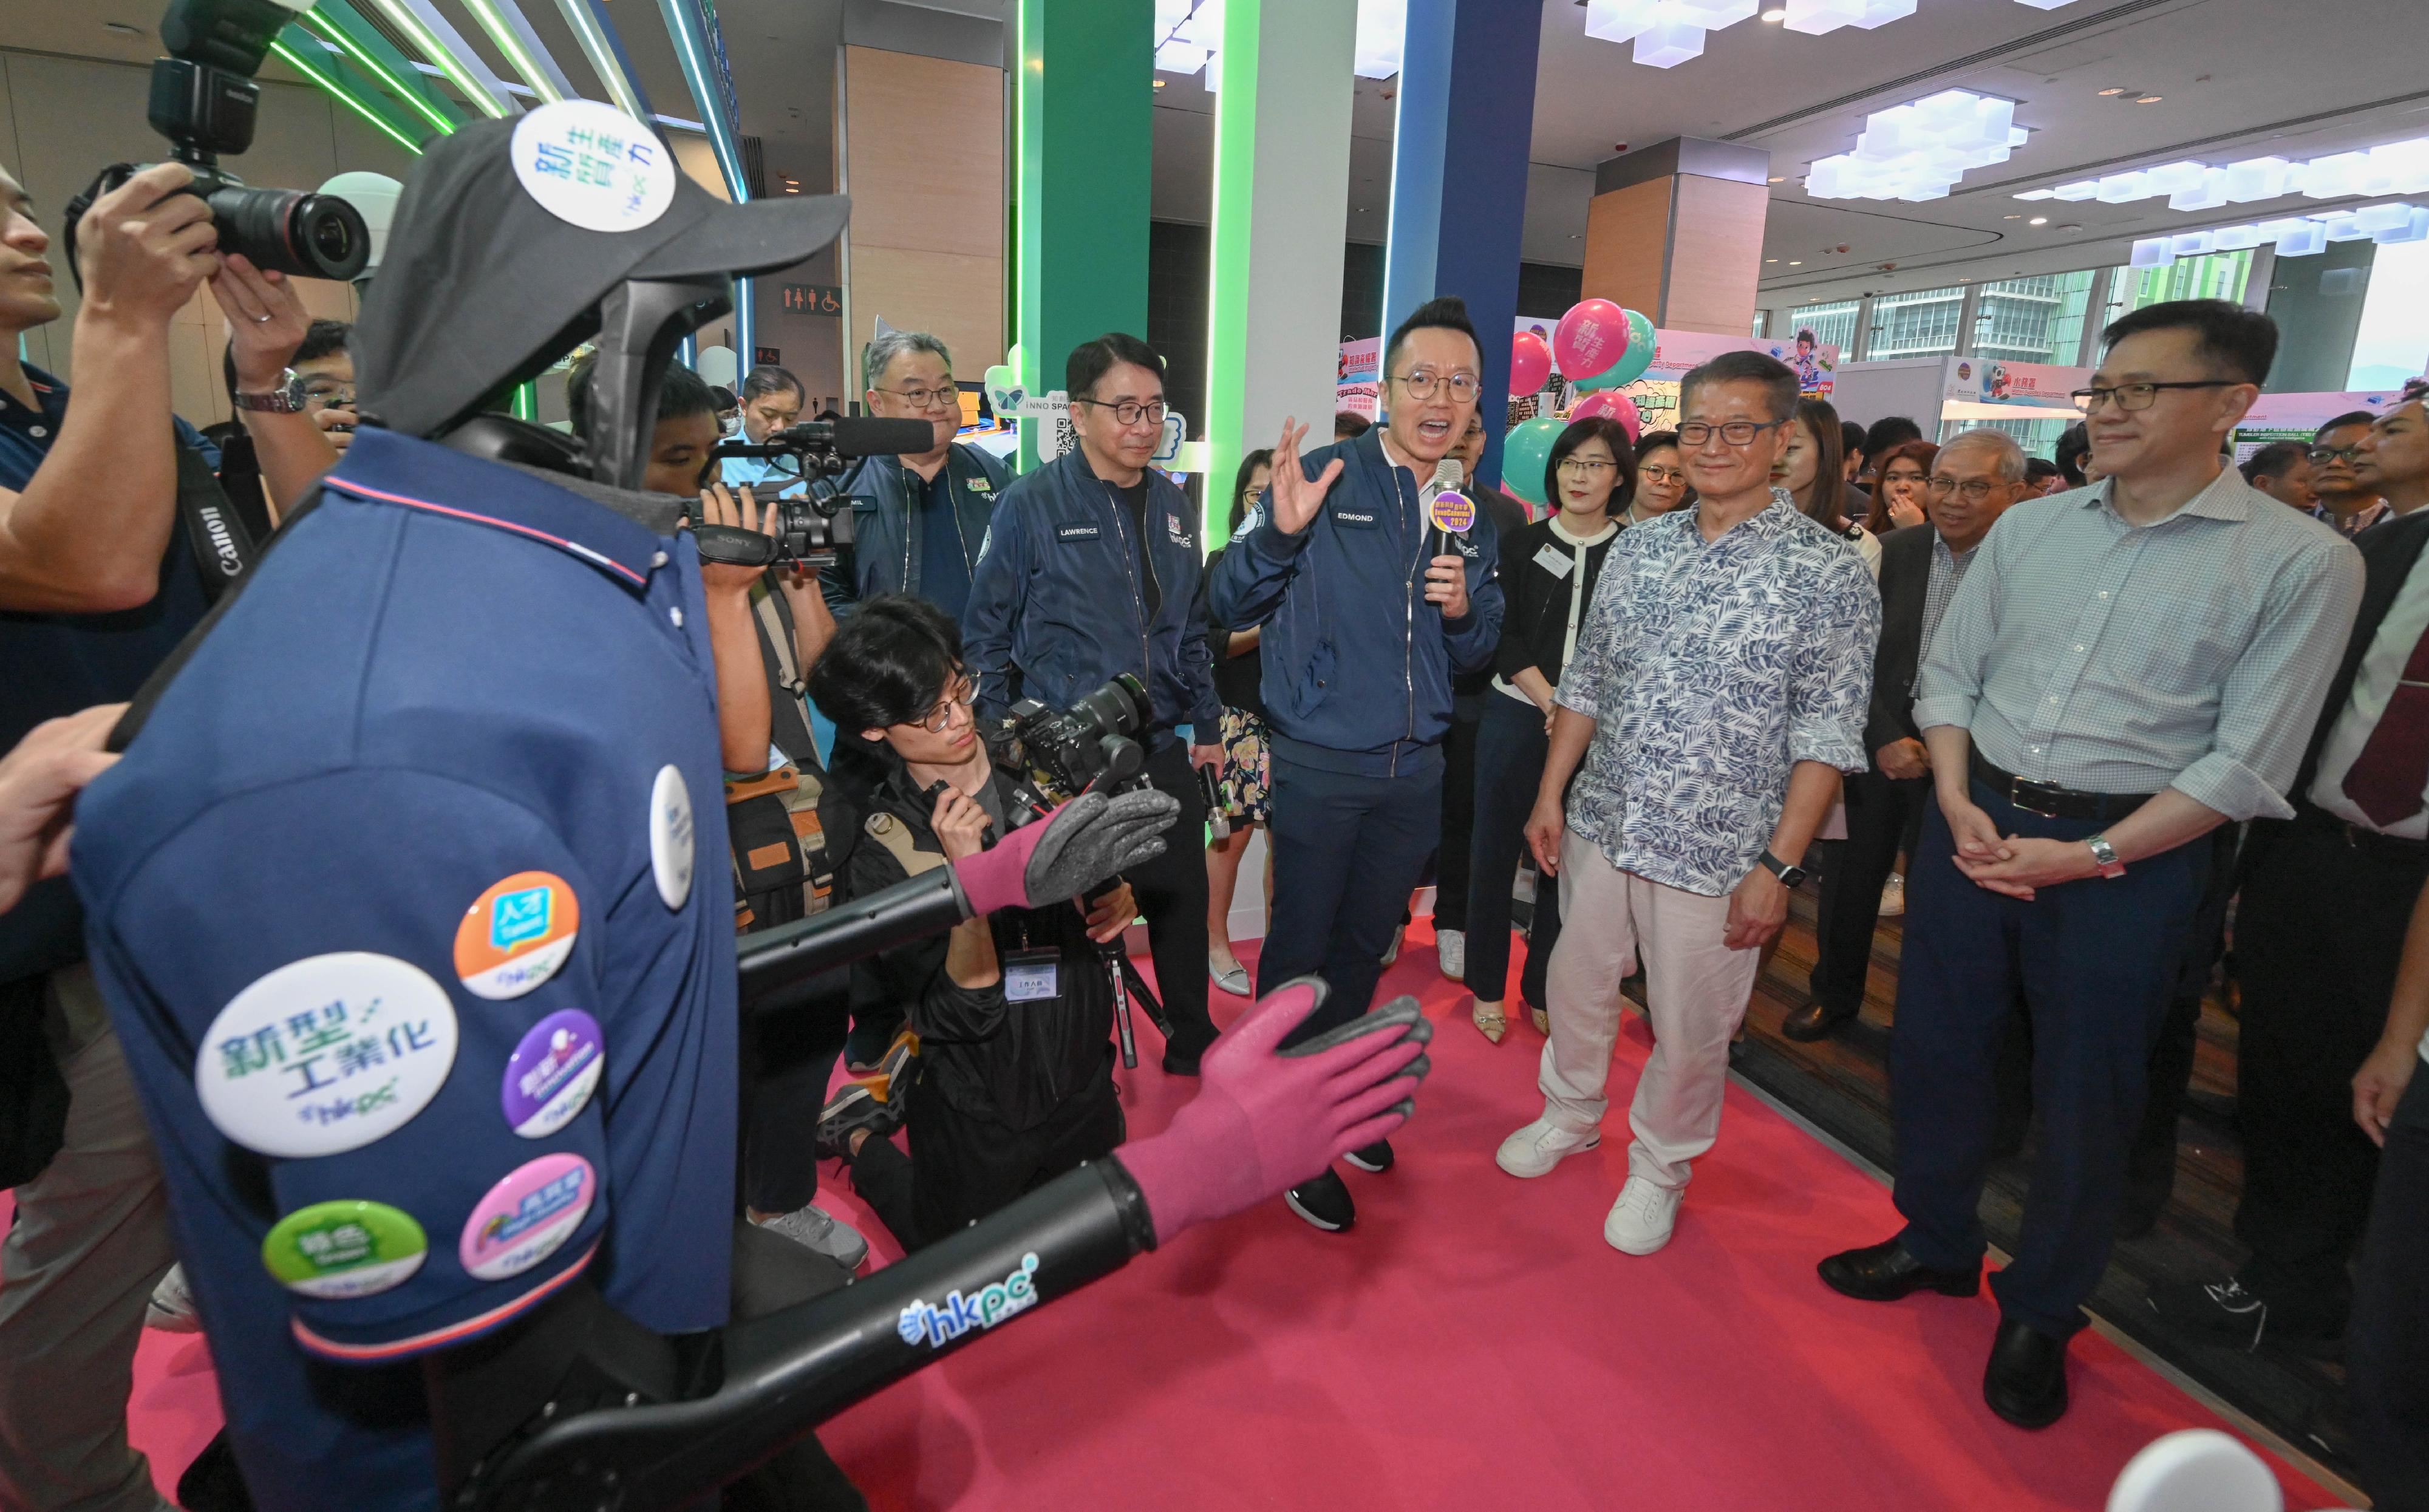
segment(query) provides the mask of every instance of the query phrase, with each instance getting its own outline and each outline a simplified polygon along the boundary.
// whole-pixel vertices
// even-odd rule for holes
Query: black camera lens
[[[331,196],[293,190],[223,184],[209,194],[221,252],[241,254],[260,268],[291,275],[348,281],[360,273],[369,260],[370,236],[359,212],[346,201]]]
[[[1076,701],[1071,712],[1075,717],[1090,722],[1100,736],[1134,735],[1147,722],[1148,707],[1143,683],[1132,674],[1123,673]]]

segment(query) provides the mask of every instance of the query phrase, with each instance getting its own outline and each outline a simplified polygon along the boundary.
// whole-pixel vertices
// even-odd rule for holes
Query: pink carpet
[[[1731,1089],[1720,1146],[1700,1164],[1670,1246],[1645,1259],[1612,1252],[1599,1227],[1625,1172],[1625,1123],[1615,1114],[1605,1145],[1533,1183],[1510,1179],[1491,1163],[1496,1142],[1540,1109],[1532,1086],[1540,1038],[1521,1020],[1497,1048],[1468,1027],[1462,991],[1440,979],[1422,922],[1384,990],[1416,992],[1440,1028],[1418,1116],[1395,1141],[1401,1164],[1380,1177],[1347,1172],[1361,1219],[1347,1237],[1318,1235],[1276,1203],[1201,1231],[858,1406],[824,1430],[829,1449],[878,1508],[1414,1508],[2004,1509],[2093,1510],[2134,1451],[2171,1429],[2222,1424],[2157,1375],[2089,1332],[2074,1347],[2072,1412],[2037,1435],[2008,1427],[1981,1404],[1978,1377],[1996,1315],[1989,1298],[1865,1306],[1829,1293],[1811,1268],[1826,1252],[1887,1236],[1898,1225],[1886,1191],[1742,1091]],[[150,1335],[139,1358],[132,1421],[165,1489],[216,1423],[207,1354],[201,1340]],[[1166,1080],[1143,1019],[1140,1070],[1120,1074],[1134,1132],[1159,1128],[1192,1084]],[[897,1253],[838,1179],[820,1199],[873,1235],[875,1263]],[[1623,1100],[1647,1050],[1642,1020],[1630,1018],[1613,1083]],[[2300,1473],[2279,1469],[2292,1508],[2340,1504]],[[1246,1005],[1217,993],[1218,1023]]]

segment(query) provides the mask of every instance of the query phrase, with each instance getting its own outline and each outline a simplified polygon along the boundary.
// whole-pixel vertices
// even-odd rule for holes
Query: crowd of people
[[[852,518],[852,545],[815,564],[701,566],[735,930],[752,934],[981,855],[1064,798],[1003,740],[1016,704],[1066,709],[1124,675],[1144,689],[1144,779],[1176,804],[1162,855],[1080,896],[974,917],[742,1015],[737,1206],[752,1223],[851,1272],[868,1243],[814,1201],[833,1161],[905,1251],[933,1244],[1125,1141],[1114,1071],[1123,931],[1144,918],[1165,1076],[1197,1077],[1221,1038],[1211,1003],[1315,976],[1329,988],[1294,1044],[1364,1015],[1429,884],[1436,962],[1487,1042],[1532,1027],[1543,1110],[1494,1152],[1500,1171],[1536,1180],[1601,1141],[1615,1041],[1633,978],[1654,1047],[1628,1097],[1627,1175],[1599,1220],[1612,1250],[1661,1252],[1720,1127],[1730,1048],[1797,887],[1818,887],[1817,961],[1786,1035],[1820,1041],[1862,1013],[1881,917],[1905,915],[1891,1056],[1898,1233],[1815,1260],[1828,1288],[1871,1303],[1982,1287],[1986,1173],[2038,1119],[2031,1192],[1985,1362],[1988,1406],[2024,1428],[2066,1412],[2066,1350],[2118,1236],[2146,1230],[2166,1200],[2196,1017],[2233,926],[2245,1169],[2239,1271],[2154,1291],[2153,1308],[2221,1338],[2345,1355],[2369,1485],[2383,1507],[2429,1507],[2429,416],[2421,392],[2230,465],[2231,435],[2268,378],[2278,337],[2267,317],[2212,301],[2152,304],[2112,324],[2076,426],[2043,461],[1994,428],[1930,439],[1909,419],[1849,425],[1773,357],[1732,352],[1687,375],[1674,432],[1581,419],[1550,450],[1539,512],[1477,480],[1488,447],[1479,337],[1456,297],[1412,311],[1383,347],[1381,422],[1337,416],[1329,445],[1296,421],[1243,460],[1211,512],[1153,461],[1166,419],[1165,359],[1136,336],[1110,332],[1066,354],[1073,446],[1025,474],[965,441],[953,353],[934,335],[885,331],[862,354],[867,411],[933,424],[932,446],[812,479],[785,459],[718,459],[721,409],[756,443],[801,418],[801,380],[762,365],[725,397],[678,364],[660,383],[642,487],[693,525],[774,534],[777,497],[817,491]],[[152,499],[197,498],[206,471],[259,538],[306,507],[362,420],[344,326],[309,319],[291,282],[211,253],[207,217],[157,168],[101,199],[85,224],[74,407],[63,385],[0,351],[0,747],[1,1178],[17,1189],[0,1284],[0,1503],[37,1508],[157,1505],[123,1419],[140,1327],[199,1325],[174,1260],[150,1142],[60,870],[73,793],[101,770],[115,714],[210,611],[209,551]],[[240,419],[207,437],[169,415],[165,325],[205,281],[231,320],[225,378]],[[43,230],[0,175],[0,320],[10,336],[56,320]],[[1289,1210],[1327,1234],[1354,1228],[1352,1186],[1328,1167],[1289,1189]],[[1262,894],[1266,918],[1251,972],[1230,935],[1236,897]],[[566,376],[570,433],[593,440],[592,367]],[[1343,1157],[1365,1177],[1396,1163],[1380,1137]],[[1242,882],[1244,854],[1262,832],[1266,874]]]

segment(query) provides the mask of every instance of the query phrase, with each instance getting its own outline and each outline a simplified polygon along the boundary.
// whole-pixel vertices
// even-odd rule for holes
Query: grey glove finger
[[[1388,1033],[1394,1040],[1408,1039],[1422,1044],[1431,1041],[1434,1027],[1424,1017],[1415,998],[1405,994],[1381,1007],[1312,1039],[1279,1052],[1286,1056],[1314,1056],[1365,1035]]]
[[[1148,789],[1109,797],[1101,793],[1083,794],[1057,814],[1033,854],[1024,874],[1024,889],[1032,900],[1077,895],[1110,879],[1128,866],[1163,852],[1161,836],[1179,815],[1178,799]]]

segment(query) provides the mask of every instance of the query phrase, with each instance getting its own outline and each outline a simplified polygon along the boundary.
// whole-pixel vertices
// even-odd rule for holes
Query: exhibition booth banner
[[[2002,361],[1968,356],[1944,359],[1942,420],[2076,418],[2079,413],[2072,392],[2090,384],[2092,370],[2079,367]]]
[[[1380,337],[1341,343],[1337,371],[1336,411],[1353,412],[1371,421],[1379,419],[1379,371],[1382,343]]]
[[[2380,416],[2403,403],[2400,390],[2262,393],[2234,432],[2235,455],[2239,464],[2267,445],[2281,441],[2310,442],[2319,429],[2332,419],[2359,411]]]

